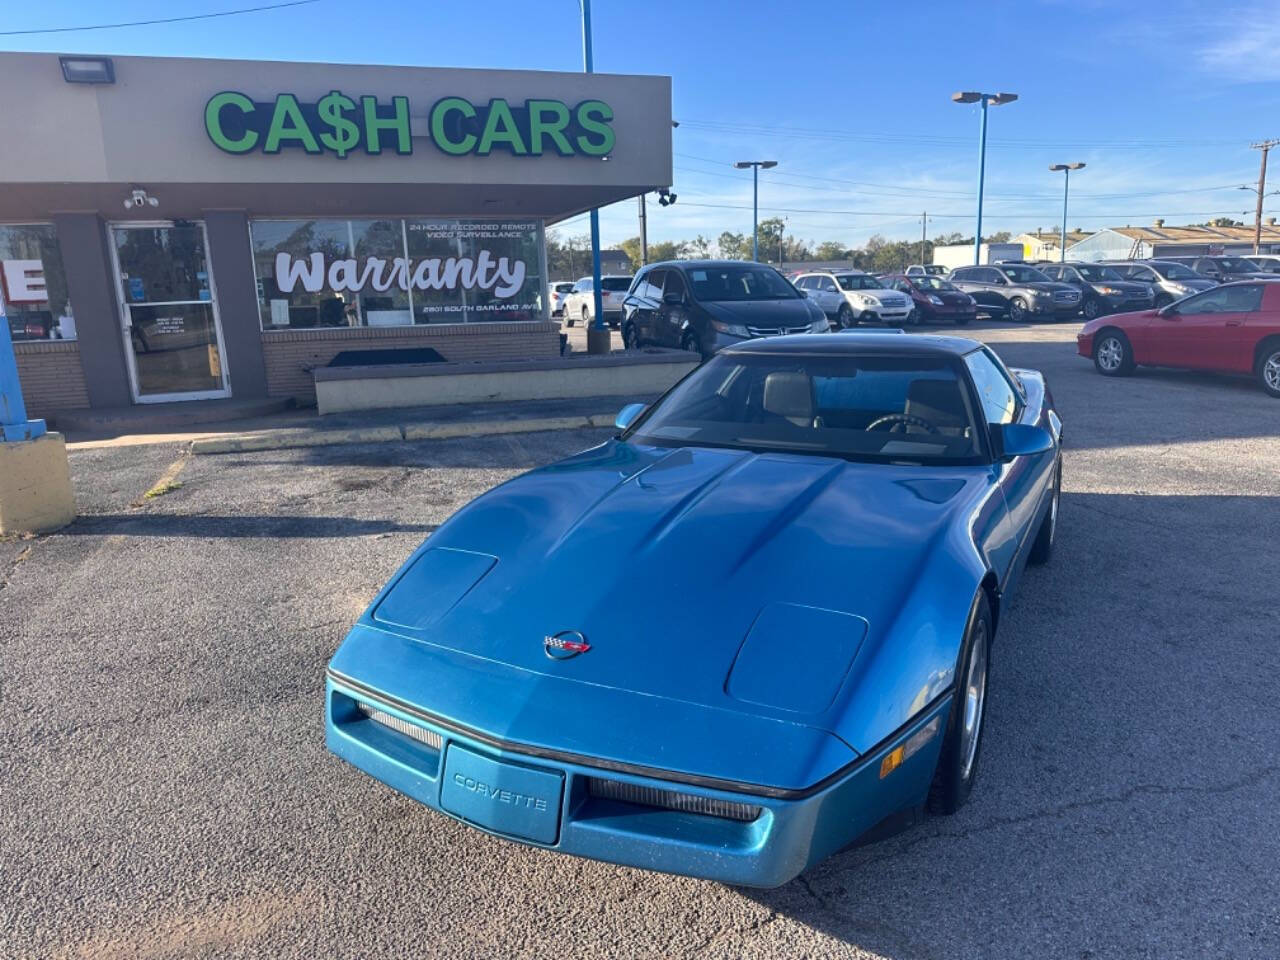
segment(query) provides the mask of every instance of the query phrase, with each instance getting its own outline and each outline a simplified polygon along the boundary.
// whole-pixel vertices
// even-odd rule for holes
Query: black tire
[[[1092,320],[1101,315],[1102,311],[1101,306],[1096,298],[1091,297],[1086,299],[1082,307],[1082,313],[1086,320]]]
[[[1264,343],[1258,353],[1258,359],[1255,365],[1255,372],[1264,391],[1273,397],[1280,397],[1280,340],[1273,339]]]
[[[622,331],[622,337],[624,349],[639,349],[641,345],[639,338],[638,329],[634,323],[628,323],[623,326]]]
[[[974,601],[957,665],[955,691],[937,767],[927,796],[927,808],[932,814],[950,815],[959,810],[968,799],[977,776],[985,717],[987,681],[989,670],[993,618],[985,592],[981,588]],[[969,702],[968,683],[976,666],[975,657],[981,657],[981,686],[974,709],[976,727],[971,738],[964,735]]]
[[[851,307],[846,303],[839,308],[836,320],[837,329],[845,329],[854,326],[855,321]]]
[[[1021,297],[1013,297],[1009,302],[1007,313],[1008,319],[1012,322],[1022,322],[1026,320],[1028,310],[1026,301]]]
[[[1062,471],[1062,461],[1059,457],[1054,469],[1050,506],[1033,543],[1028,558],[1029,563],[1042,566],[1051,558],[1056,537],[1056,529],[1058,518],[1061,489]]]
[[[904,324],[920,326],[924,324],[922,312],[914,306],[909,313]]]
[[[954,323],[958,326],[965,326],[970,323],[972,318],[966,317],[956,317]]]
[[[586,327],[590,326],[591,320],[590,311],[588,306],[584,304],[581,309],[580,313],[583,326]]]
[[[1130,342],[1122,331],[1112,328],[1106,328],[1094,336],[1093,358],[1097,371],[1104,376],[1118,377],[1130,375],[1136,366]]]
[[[706,359],[707,355],[704,351],[695,332],[690,329],[683,334],[680,347],[684,350],[697,353],[702,359]]]

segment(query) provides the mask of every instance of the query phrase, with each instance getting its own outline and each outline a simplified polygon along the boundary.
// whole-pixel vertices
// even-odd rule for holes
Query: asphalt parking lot
[[[778,891],[747,891],[559,856],[488,837],[420,807],[326,754],[323,742],[323,668],[347,627],[410,550],[451,512],[497,482],[605,437],[593,430],[188,458],[179,445],[80,450],[71,460],[83,517],[60,534],[0,546],[0,957],[639,957],[1134,958],[1280,956],[1280,689],[1276,546],[1280,539],[1280,406],[1250,381],[1145,369],[1129,380],[1103,380],[1074,350],[1075,325],[985,324],[965,331],[989,340],[1008,363],[1044,369],[1066,422],[1067,456],[1058,551],[1048,567],[1030,569],[997,639],[980,783],[963,811],[836,856]],[[150,500],[141,495],[167,473],[182,485]]]

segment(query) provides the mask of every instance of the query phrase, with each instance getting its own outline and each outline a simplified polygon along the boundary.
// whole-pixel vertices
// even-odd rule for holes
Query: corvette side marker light
[[[885,755],[881,762],[879,775],[880,779],[884,779],[937,735],[940,723],[939,718],[935,716],[932,720],[913,735],[904,743]]]

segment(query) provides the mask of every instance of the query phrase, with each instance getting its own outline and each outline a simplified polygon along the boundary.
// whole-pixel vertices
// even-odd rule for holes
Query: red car
[[[1079,354],[1093,359],[1097,371],[1105,376],[1128,376],[1137,365],[1174,367],[1228,373],[1253,373],[1267,393],[1280,398],[1280,281],[1231,282],[1182,299],[1162,308],[1102,317],[1086,323],[1077,337]]]

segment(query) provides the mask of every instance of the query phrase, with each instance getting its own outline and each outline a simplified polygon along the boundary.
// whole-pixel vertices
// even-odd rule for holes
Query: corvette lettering
[[[456,785],[497,802],[539,811],[546,811],[548,807],[547,802],[544,798],[527,795],[492,786],[459,773],[454,773],[453,778]]]

